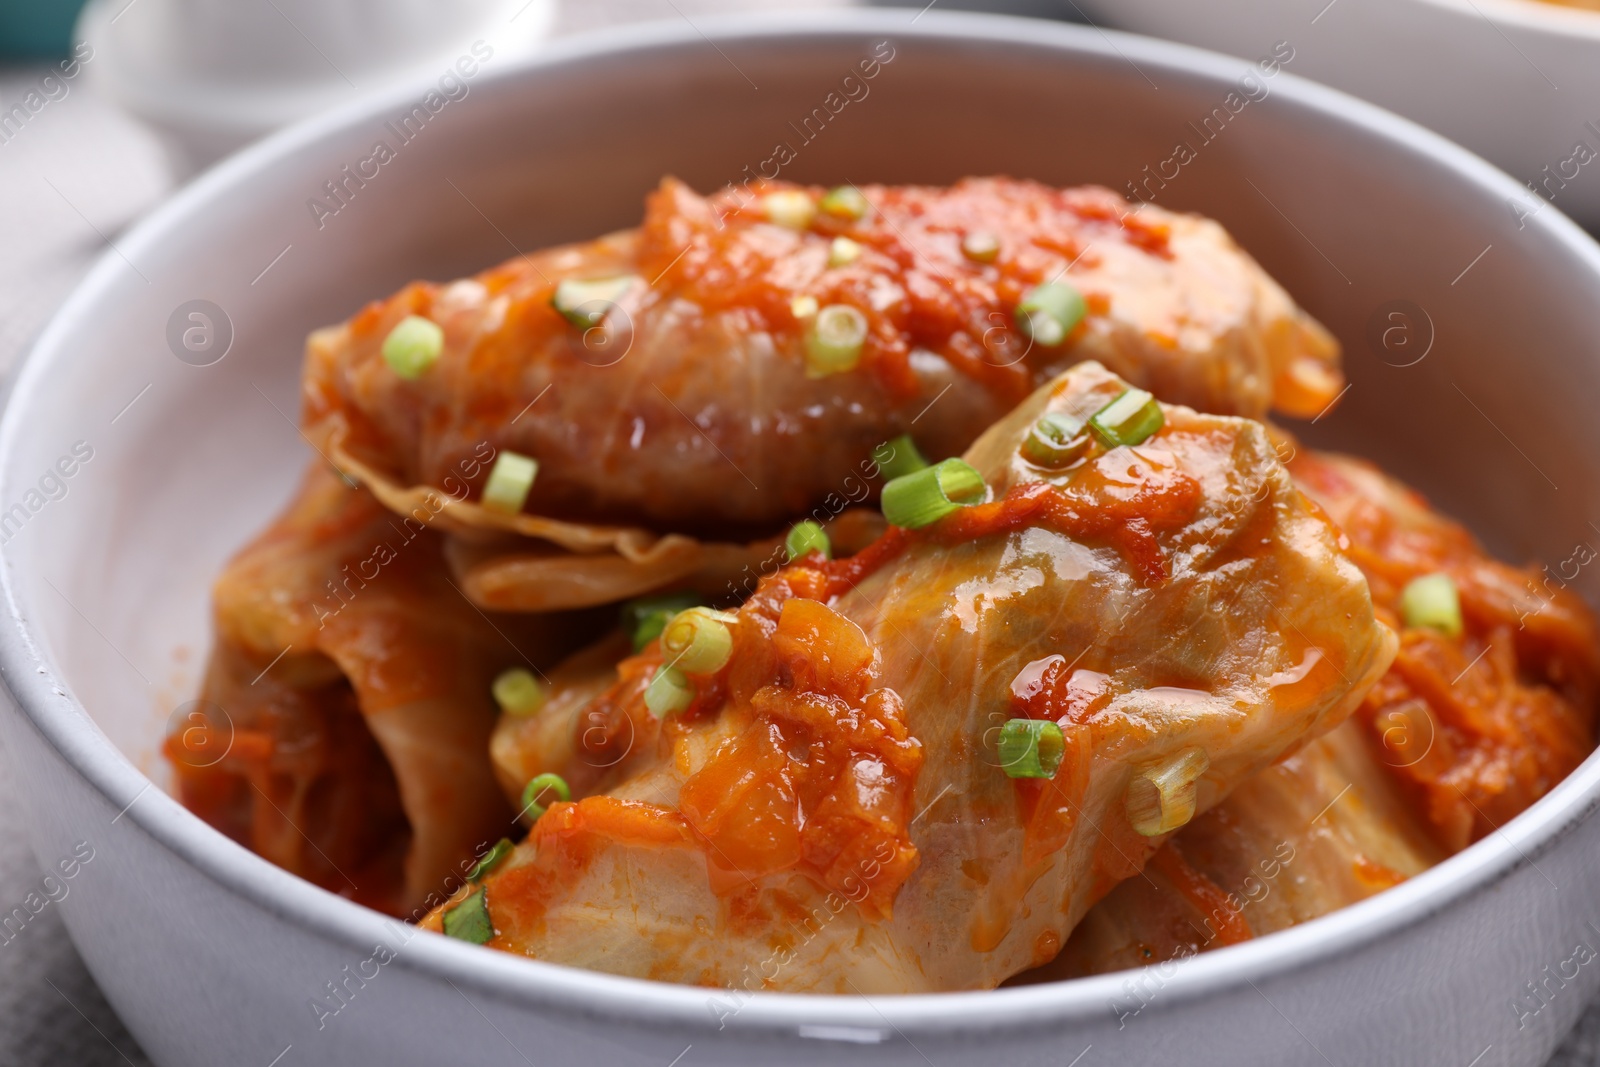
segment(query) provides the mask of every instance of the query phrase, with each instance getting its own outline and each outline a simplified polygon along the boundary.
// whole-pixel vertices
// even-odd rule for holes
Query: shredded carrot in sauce
[[[1150,862],[1170,883],[1214,928],[1216,947],[1237,944],[1252,939],[1254,935],[1246,918],[1234,905],[1228,894],[1212,880],[1189,864],[1174,841],[1169,841],[1166,846],[1156,852]]]
[[[1386,479],[1363,464],[1331,462],[1303,452],[1289,466],[1295,478],[1332,513],[1348,537],[1350,554],[1367,576],[1378,613],[1401,633],[1401,646],[1393,667],[1370,691],[1358,713],[1369,727],[1380,760],[1408,791],[1440,844],[1453,853],[1490,833],[1544,795],[1581,762],[1594,747],[1594,707],[1600,672],[1595,622],[1585,606],[1566,588],[1537,589],[1538,570],[1519,570],[1488,558],[1467,530],[1431,511],[1423,498]],[[1459,591],[1465,633],[1454,639],[1430,629],[1401,626],[1399,595],[1412,579],[1438,572],[1449,574]],[[1376,496],[1379,483],[1389,497]]]
[[[711,198],[711,219],[684,219],[679,201],[667,187],[651,195],[642,229],[641,265],[666,274],[665,286],[710,312],[732,308],[749,311],[776,334],[797,333],[803,328],[789,306],[803,292],[824,304],[845,303],[866,313],[870,327],[862,362],[894,396],[915,390],[909,355],[918,347],[939,353],[966,376],[1020,400],[1031,384],[1024,362],[994,356],[997,333],[1013,330],[1009,315],[1029,289],[1058,275],[1063,261],[1096,258],[1095,242],[1119,241],[1159,257],[1171,258],[1169,226],[1140,218],[1119,196],[1103,188],[1054,189],[1034,183],[995,179],[967,179],[947,189],[913,186],[868,186],[862,189],[873,208],[860,220],[843,220],[819,212],[810,229],[826,237],[846,234],[865,249],[859,260],[811,279],[792,263],[790,243],[764,236],[762,197],[772,192],[802,188],[781,182],[756,183],[747,190],[726,189]],[[962,237],[975,231],[995,235],[1004,251],[992,264],[973,263],[961,250]],[[903,293],[903,298],[885,306],[881,293]]]

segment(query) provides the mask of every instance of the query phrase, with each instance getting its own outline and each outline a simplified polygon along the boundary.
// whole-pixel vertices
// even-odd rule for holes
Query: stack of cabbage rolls
[[[1307,920],[1396,884],[1495,829],[1549,790],[1591,750],[1598,646],[1590,612],[1570,594],[1539,592],[1408,489],[1360,460],[1309,452],[1264,419],[1320,415],[1342,392],[1337,345],[1215,222],[1081,189],[987,177],[945,188],[766,184],[702,197],[670,178],[649,196],[640,228],[520,257],[467,280],[415,284],[310,337],[303,375],[303,431],[318,451],[296,499],[217,579],[204,725],[168,739],[179,796],[224,833],[316,884],[473,944],[617,974],[744,990],[886,993],[965,989],[1134,966],[1225,945]]]

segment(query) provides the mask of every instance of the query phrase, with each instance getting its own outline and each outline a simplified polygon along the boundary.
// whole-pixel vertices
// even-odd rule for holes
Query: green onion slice
[[[443,351],[444,333],[440,326],[426,318],[412,315],[403,319],[391,330],[382,343],[381,352],[386,363],[395,374],[404,380],[415,380],[436,363]]]
[[[567,279],[559,282],[551,300],[553,308],[575,326],[586,329],[600,325],[611,309],[640,278],[636,275],[624,275],[609,278],[586,280]]]
[[[1160,406],[1149,392],[1131,387],[1097,412],[1090,420],[1090,427],[1107,447],[1132,446],[1142,443],[1164,426],[1164,415]]]
[[[659,636],[669,621],[681,611],[704,604],[704,599],[693,592],[676,592],[643,597],[627,602],[621,609],[621,624],[624,631],[630,635],[635,653],[641,651]]]
[[[872,453],[872,458],[882,476],[887,480],[892,480],[928,467],[929,465],[916,446],[911,436],[903,434],[878,446]]]
[[[786,562],[792,562],[803,557],[814,550],[820,552],[824,559],[832,559],[831,540],[820,524],[812,520],[803,520],[792,527],[785,540]]]
[[[1414,579],[1404,587],[1400,603],[1402,617],[1405,625],[1414,628],[1431,628],[1453,638],[1461,636],[1464,627],[1457,586],[1449,574],[1435,573]]]
[[[561,776],[546,772],[536,776],[527,783],[521,795],[522,808],[530,822],[536,822],[547,810],[547,806],[539,802],[541,795],[547,792],[554,792],[560,801],[571,801],[571,794],[569,786]]]
[[[674,667],[662,666],[656,670],[644,692],[644,698],[647,709],[658,719],[683,711],[691,704],[695,696],[695,690],[682,671]]]
[[[1053,778],[1063,758],[1065,747],[1063,733],[1059,725],[1052,721],[1013,717],[1000,728],[998,748],[1002,769],[1010,778]]]
[[[513,516],[521,512],[537,475],[538,462],[534,459],[509,450],[501,450],[485,484],[481,500],[482,506],[489,510]]]
[[[1022,456],[1033,465],[1047,469],[1061,469],[1075,462],[1086,454],[1091,444],[1091,437],[1085,431],[1085,420],[1058,412],[1046,413],[1035,423],[1021,447]]]
[[[708,607],[692,607],[676,615],[664,628],[660,638],[662,651],[675,669],[694,674],[709,674],[719,670],[727,663],[732,651],[732,633],[729,627],[739,619],[736,614],[716,611]]]
[[[840,267],[855,262],[861,256],[862,248],[860,244],[848,237],[840,236],[834,238],[831,244],[827,263],[829,267]]]
[[[820,308],[805,337],[807,377],[815,379],[849,371],[855,368],[859,361],[868,331],[868,320],[861,311],[849,305],[835,304]]]
[[[495,935],[487,904],[486,889],[480,887],[443,915],[443,931],[447,936],[479,945],[486,944]]]
[[[768,194],[762,198],[762,208],[767,219],[774,224],[797,230],[804,230],[809,227],[816,213],[816,206],[808,193],[800,190],[783,190]]]
[[[820,305],[816,297],[809,295],[801,295],[793,299],[790,304],[791,312],[797,320],[809,319],[817,315]]]
[[[855,186],[846,185],[833,188],[823,196],[819,205],[822,212],[836,218],[851,220],[857,220],[865,216],[870,209],[870,205],[864,194]]]
[[[514,846],[510,839],[503,837],[492,846],[465,875],[469,882],[476,882],[485,877],[501,864],[513,852]]]
[[[1182,751],[1164,765],[1144,768],[1131,778],[1125,796],[1125,811],[1134,829],[1143,836],[1152,837],[1171,832],[1185,825],[1194,817],[1198,799],[1197,784],[1209,768],[1209,757],[1203,748],[1190,748]]]
[[[965,257],[972,261],[985,264],[994,262],[997,258],[1001,247],[998,237],[991,233],[976,230],[965,235],[961,243],[961,249]]]
[[[986,489],[982,476],[973,468],[960,459],[952,458],[892,480],[883,487],[881,498],[882,513],[890,524],[909,529],[919,529],[930,524],[962,507],[981,502]]]
[[[1062,282],[1048,282],[1040,285],[1029,291],[1016,308],[1016,320],[1019,327],[1041,346],[1052,347],[1061,344],[1088,312],[1085,300],[1075,286]]]
[[[492,695],[504,713],[517,716],[526,716],[538,711],[545,701],[544,690],[531,672],[523,668],[511,668],[498,675],[492,684]]]

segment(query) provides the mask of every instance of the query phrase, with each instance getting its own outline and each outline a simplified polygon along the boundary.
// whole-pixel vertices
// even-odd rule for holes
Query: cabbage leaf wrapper
[[[1091,358],[1166,399],[1217,413],[1315,415],[1341,392],[1337,345],[1213,220],[1130,204],[1103,188],[1055,189],[1029,182],[987,177],[945,188],[865,186],[859,218],[830,213],[822,189],[766,184],[744,199],[730,189],[707,199],[669,178],[650,196],[640,228],[522,256],[468,279],[414,284],[309,339],[303,378],[303,429],[325,456],[394,511],[460,535],[514,533],[580,556],[610,555],[592,595],[534,598],[558,608],[665,585],[708,568],[743,567],[729,552],[799,516],[876,494],[874,449],[906,433],[933,460],[957,454],[1041,383]],[[412,377],[400,376],[381,354],[386,337],[409,316],[426,317],[443,332],[438,359]],[[527,503],[512,514],[480,506],[484,480],[503,450],[533,458],[540,466]],[[819,316],[830,307],[861,324],[859,344],[815,355]],[[1027,300],[1039,286],[1071,286],[1078,303],[1054,304],[1055,325],[1035,325]],[[773,196],[808,205],[788,226],[771,221]],[[994,256],[970,255],[971,238],[993,238]]]
[[[177,724],[166,745],[180,799],[205,820],[275,863],[326,888],[397,915],[430,908],[460,884],[463,863],[512,828],[515,813],[496,787],[487,752],[497,709],[490,694],[493,678],[508,667],[552,662],[592,631],[583,620],[559,616],[491,616],[472,605],[449,578],[439,534],[400,519],[317,461],[283,514],[235,557],[215,583],[213,598],[215,641],[196,715]]]
[[[1146,869],[1148,877],[1124,882],[1084,918],[1058,961],[1032,977],[1040,980],[1108,971],[1176,959],[1287,928],[1372,896],[1454,854],[1514,818],[1571,772],[1594,749],[1595,700],[1600,681],[1600,642],[1592,613],[1578,597],[1537,568],[1518,569],[1491,559],[1471,535],[1404,484],[1359,459],[1299,448],[1289,441],[1291,471],[1300,487],[1346,531],[1352,557],[1367,574],[1377,614],[1400,633],[1396,662],[1370,691],[1352,719],[1332,734],[1246,783],[1172,840]],[[1401,592],[1415,578],[1447,573],[1459,592],[1462,634],[1404,625]]]
[[[830,562],[809,554],[765,581],[727,624],[732,648],[724,664],[685,674],[693,699],[665,718],[651,713],[648,690],[669,665],[658,640],[609,669],[624,646],[592,649],[552,674],[556,692],[541,712],[496,737],[502,774],[559,773],[570,781],[573,801],[551,802],[511,857],[424,922],[441,930],[458,907],[488,910],[494,948],[620,974],[739,989],[879,993],[985,988],[1053,957],[1087,907],[1129,875],[1188,817],[1349,715],[1392,659],[1396,638],[1374,615],[1364,577],[1340,550],[1336,531],[1293,485],[1260,423],[1163,406],[1164,426],[1137,446],[1098,448],[1071,470],[1036,469],[1018,451],[1040,415],[1095,412],[1126,391],[1127,383],[1091,362],[1053,380],[984,434],[965,455],[986,482],[985,497],[915,532],[896,528],[852,557]],[[997,740],[1011,719],[1048,720],[1063,738],[1051,777],[1011,778]],[[1155,792],[1163,815],[1153,824],[1144,808]]]

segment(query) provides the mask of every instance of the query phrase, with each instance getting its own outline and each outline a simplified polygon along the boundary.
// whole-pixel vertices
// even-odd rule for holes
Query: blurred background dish
[[[163,134],[180,172],[193,171],[288,122],[405,81],[431,76],[441,81],[441,94],[453,95],[469,75],[454,64],[475,42],[494,40],[488,51],[504,60],[529,51],[545,39],[555,18],[554,0],[91,0],[80,17],[76,35],[95,57],[89,76],[106,94]]]
[[[1352,93],[1418,121],[1472,149],[1529,186],[1529,193],[1508,203],[1507,211],[1520,219],[1551,203],[1590,229],[1600,228],[1600,12],[1535,0],[1193,0],[1077,0],[1094,22],[1248,57],[1266,53],[1277,41],[1288,41],[1296,53],[1290,71]]]

